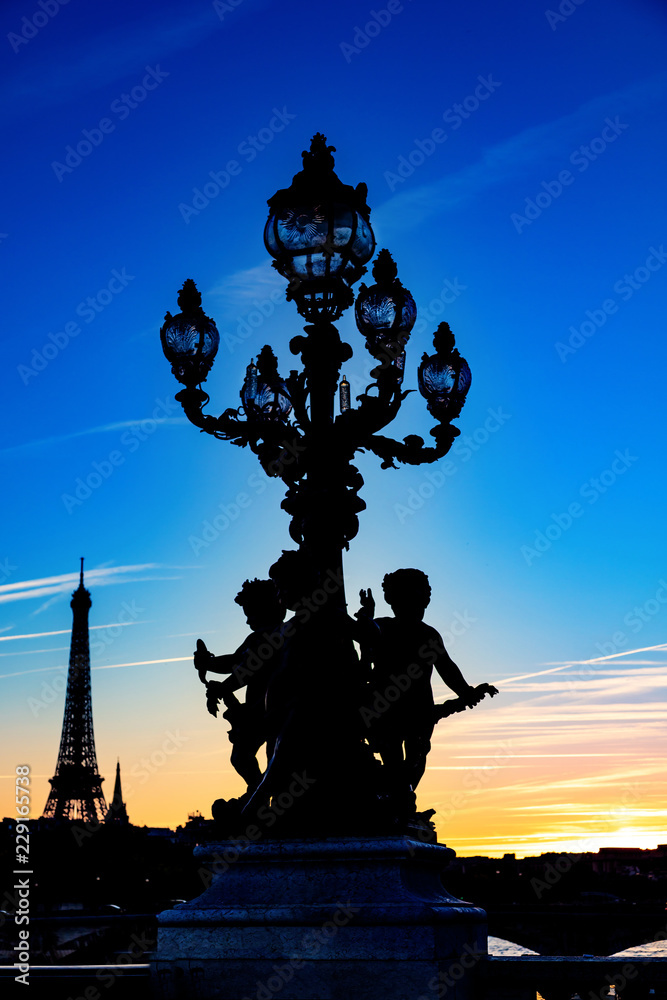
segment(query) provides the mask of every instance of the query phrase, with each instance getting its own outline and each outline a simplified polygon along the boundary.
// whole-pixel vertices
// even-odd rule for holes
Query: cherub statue
[[[256,754],[265,742],[267,749],[267,760],[271,759],[275,738],[268,720],[265,705],[267,687],[277,668],[281,648],[284,642],[280,632],[286,612],[272,580],[245,581],[234,601],[242,607],[251,631],[234,653],[216,656],[209,651],[201,639],[197,641],[194,663],[202,682],[206,684],[207,708],[212,715],[217,715],[220,699],[228,709],[223,715],[231,724],[229,736],[232,746],[231,763],[247,784],[250,793],[256,788],[263,776]],[[206,681],[207,672],[230,675],[224,682]],[[246,690],[245,703],[240,703],[235,693],[245,686]]]
[[[422,621],[432,593],[427,575],[418,569],[400,569],[383,577],[384,597],[395,616],[375,619],[379,635],[375,643],[362,652],[373,664],[370,683],[370,695],[361,710],[371,747],[381,755],[392,793],[410,809],[414,803],[414,792],[424,772],[433,728],[438,720],[456,711],[475,706],[486,694],[495,695],[498,691],[489,685],[470,686],[446,650],[440,633]],[[431,684],[433,668],[459,698],[435,707]],[[374,601],[371,589],[360,592],[362,608],[357,616],[374,617]]]

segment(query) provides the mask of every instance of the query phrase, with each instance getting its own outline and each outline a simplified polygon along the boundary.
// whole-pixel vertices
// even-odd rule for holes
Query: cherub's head
[[[274,625],[284,619],[285,611],[280,599],[276,585],[272,580],[264,580],[254,579],[244,581],[241,589],[235,598],[235,602],[243,608],[249,627],[254,631]]]
[[[276,586],[283,604],[288,608],[294,610],[303,599],[311,595],[316,586],[316,576],[311,561],[304,552],[296,550],[283,550],[282,554],[269,569],[269,576]]]
[[[386,602],[390,605],[396,617],[413,619],[421,621],[431,598],[431,589],[427,575],[420,570],[407,568],[385,575],[382,586]]]

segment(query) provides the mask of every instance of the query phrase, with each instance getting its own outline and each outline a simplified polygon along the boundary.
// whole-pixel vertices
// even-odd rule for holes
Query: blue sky
[[[523,0],[506,9],[487,1],[452,7],[415,0],[387,8],[356,2],[94,3],[72,0],[50,16],[24,1],[3,3],[4,187],[0,242],[5,279],[3,393],[6,405],[0,450],[5,479],[0,607],[0,670],[5,710],[2,775],[26,759],[34,769],[37,813],[55,765],[64,693],[53,686],[67,660],[67,635],[41,635],[69,628],[69,597],[80,554],[91,571],[92,624],[102,626],[93,655],[95,724],[100,765],[110,785],[117,754],[127,773],[179,728],[186,741],[146,778],[137,777],[129,811],[140,822],[175,824],[225,792],[238,792],[220,723],[208,717],[189,657],[200,634],[220,653],[240,641],[245,625],[233,598],[244,578],[262,575],[289,539],[280,483],[263,481],[252,454],[198,434],[172,400],[177,386],[160,351],[158,329],[184,278],[194,277],[221,332],[222,346],[207,384],[213,414],[236,404],[246,364],[270,341],[285,373],[294,363],[287,346],[300,324],[262,245],[267,198],[300,168],[300,153],[318,129],[336,146],[337,173],[347,183],[366,182],[378,247],[389,246],[420,313],[409,345],[407,387],[416,387],[416,366],[438,322],[448,320],[474,375],[448,471],[430,482],[423,467],[382,471],[373,456],[360,456],[367,508],[346,560],[348,598],[401,565],[427,570],[435,593],[426,619],[451,635],[451,653],[471,680],[506,684],[501,698],[441,727],[423,802],[445,801],[460,768],[484,768],[507,822],[497,834],[516,848],[605,834],[600,821],[633,788],[631,826],[655,840],[660,712],[664,710],[663,651],[631,652],[665,644],[664,447],[664,292],[667,275],[664,173],[667,14],[659,3],[591,0],[551,7]],[[468,802],[440,831],[462,853],[490,847],[484,807]],[[369,364],[350,313],[339,327],[356,352],[346,371],[355,392],[363,389]],[[561,782],[586,778],[567,829],[550,814]],[[414,392],[394,425],[395,436],[429,431],[423,399]],[[544,810],[527,825],[516,803],[525,792],[544,794]],[[490,768],[483,759],[513,739],[515,763]],[[579,816],[591,788],[607,788],[595,817]],[[553,757],[564,748],[610,757]]]

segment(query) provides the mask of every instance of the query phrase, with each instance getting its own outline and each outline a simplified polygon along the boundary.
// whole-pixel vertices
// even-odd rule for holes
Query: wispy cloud
[[[70,647],[64,646],[66,647],[55,647],[40,649],[22,650],[18,651],[14,650],[10,652],[4,652],[0,653],[0,657],[12,657],[24,655],[30,655],[30,656],[43,653],[48,653],[58,651],[65,651]]]
[[[131,22],[125,20],[122,24],[87,39],[86,45],[82,47],[79,37],[73,33],[70,45],[55,49],[37,64],[29,63],[22,73],[17,73],[8,94],[6,109],[14,109],[16,113],[25,114],[26,105],[36,110],[63,104],[81,93],[103,87],[134,74],[140,74],[146,63],[166,59],[173,53],[185,48],[189,49],[220,27],[220,22],[211,4],[207,4],[198,10],[169,17],[161,10]]]
[[[14,635],[0,636],[0,642],[14,640],[28,640],[41,637],[65,634],[69,634],[72,629],[61,629],[63,630],[48,631],[35,633]],[[96,629],[104,629],[114,627],[123,627],[144,624],[148,622],[132,622],[118,622],[101,625],[89,626],[89,631]]]
[[[7,95],[6,113],[25,114],[26,104],[36,110],[61,105],[81,94],[142,73],[146,64],[168,59],[173,54],[187,50],[187,58],[178,60],[185,70],[197,44],[228,27],[229,21],[224,24],[211,3],[191,7],[185,12],[182,4],[170,10],[168,4],[162,3],[151,12],[132,20],[124,19],[122,23],[86,38],[86,45],[82,45],[80,36],[73,32],[70,45],[63,44],[44,56],[38,64],[30,63],[22,73],[18,73]],[[245,0],[234,12],[234,23],[270,6],[274,0]],[[170,72],[168,64],[160,67]]]
[[[505,685],[521,681],[534,677],[557,672],[557,671],[566,669],[566,667],[572,665],[568,663],[561,666],[553,667],[555,668],[520,675],[496,681],[496,686]]]
[[[667,651],[667,643],[662,643],[657,645],[646,647],[642,647],[631,650],[624,651],[590,659],[583,660],[555,661],[555,665],[570,666],[603,663],[611,660],[634,655],[642,652],[657,651]],[[554,664],[545,662],[544,666],[550,666]]]
[[[230,313],[246,312],[251,309],[255,300],[260,301],[266,299],[277,290],[283,293],[286,287],[286,280],[271,266],[270,262],[266,261],[254,267],[232,273],[221,278],[215,286],[209,290],[208,295],[218,298],[221,308]]]
[[[33,617],[42,613],[54,604],[66,599],[66,594],[63,593],[52,596],[41,604],[38,608],[31,612],[30,616]]]
[[[77,438],[123,430],[140,425],[142,421],[149,417],[130,420],[126,420],[74,431],[66,434],[31,441],[0,450],[0,457],[23,453],[28,450],[46,447],[53,447]],[[159,420],[160,426],[183,425],[189,423],[186,417],[167,417]]]
[[[71,591],[78,583],[79,573],[69,573],[63,575],[0,585],[0,604],[21,600],[41,598]],[[168,570],[189,568],[191,567],[174,567],[151,563],[114,567],[109,567],[87,570],[85,576],[85,584],[97,587],[116,584],[179,579],[181,577],[160,575],[138,576],[134,574],[154,570]]]
[[[146,666],[179,662],[192,662],[192,656],[186,657],[165,658],[146,661],[139,661],[107,665],[92,666],[90,670],[104,670],[125,668],[129,667]],[[67,666],[63,665],[59,665],[53,667],[39,668],[23,671],[19,671],[0,675],[0,680],[32,674],[47,672],[63,672],[67,671]]]
[[[432,183],[400,192],[374,210],[373,219],[384,240],[391,234],[413,227],[436,214],[458,208],[487,189],[524,175],[536,167],[562,163],[562,158],[570,153],[582,139],[591,138],[590,130],[602,125],[606,115],[622,114],[659,103],[667,88],[667,73],[663,72],[618,91],[597,97],[587,102],[570,114],[550,122],[531,127],[487,149],[479,160],[456,173],[450,174]]]

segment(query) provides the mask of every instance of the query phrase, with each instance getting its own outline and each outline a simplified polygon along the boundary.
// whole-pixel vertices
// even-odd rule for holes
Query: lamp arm
[[[392,422],[397,415],[403,400],[411,390],[395,391],[391,396],[385,394],[371,395],[367,392],[357,397],[359,406],[337,415],[334,425],[339,443],[352,454],[365,446],[370,436],[375,434]]]
[[[203,409],[211,399],[206,392],[200,388],[187,387],[176,394],[175,398],[181,405],[186,416],[191,423],[208,433],[215,434],[218,422],[217,418],[203,413]]]
[[[237,411],[233,409],[228,409],[218,418],[203,413],[203,408],[208,404],[210,397],[200,388],[185,388],[174,397],[181,405],[188,420],[203,431],[219,439],[228,440],[239,446],[244,446],[253,440],[254,428],[247,421],[240,418]]]
[[[416,465],[435,462],[445,455],[450,449],[455,439],[460,433],[459,429],[449,424],[437,426],[432,433],[436,439],[436,447],[425,447],[423,439],[416,435],[407,435],[402,443],[390,438],[375,434],[370,437],[362,443],[361,447],[371,451],[382,459],[382,468],[396,467],[394,459],[403,464]]]

